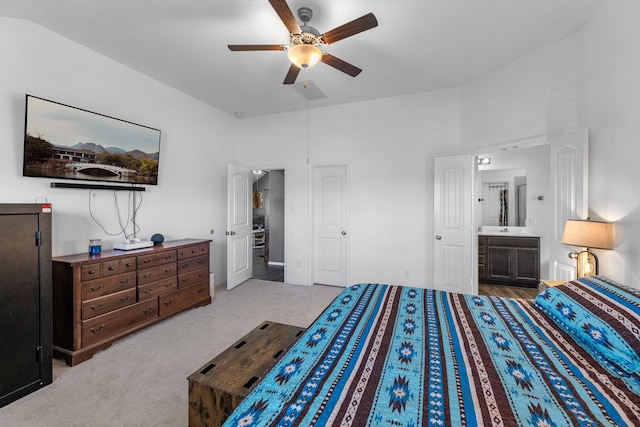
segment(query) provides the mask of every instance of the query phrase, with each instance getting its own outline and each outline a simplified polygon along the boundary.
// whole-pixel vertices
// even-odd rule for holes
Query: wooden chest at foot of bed
[[[221,426],[233,411],[255,386],[258,381],[295,342],[304,332],[306,328],[266,321],[261,324],[188,377],[189,387],[189,426]]]

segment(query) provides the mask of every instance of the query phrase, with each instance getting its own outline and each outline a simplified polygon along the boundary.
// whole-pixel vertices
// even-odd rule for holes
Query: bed
[[[571,281],[543,291],[533,301],[459,294],[409,287],[362,283],[347,288],[334,300],[279,362],[263,376],[260,382],[228,419],[223,426],[423,426],[528,425],[543,426],[640,425],[640,290],[627,287],[601,276]]]

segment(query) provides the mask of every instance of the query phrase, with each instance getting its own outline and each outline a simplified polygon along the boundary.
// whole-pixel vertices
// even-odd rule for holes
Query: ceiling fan
[[[357,76],[362,70],[330,54],[320,50],[320,46],[325,46],[375,27],[379,24],[374,15],[370,13],[331,30],[321,35],[315,28],[307,25],[313,14],[311,9],[307,7],[301,7],[298,11],[298,16],[303,25],[299,25],[285,0],[268,0],[290,33],[290,45],[227,45],[231,51],[261,51],[268,50],[287,51],[287,56],[292,63],[284,80],[283,84],[293,84],[302,68],[310,68],[320,61],[341,71],[353,77]]]

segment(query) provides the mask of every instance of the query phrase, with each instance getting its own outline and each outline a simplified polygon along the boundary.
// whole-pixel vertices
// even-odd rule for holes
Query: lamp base
[[[596,275],[598,274],[598,257],[587,249],[576,254],[577,268],[577,276],[578,278]]]

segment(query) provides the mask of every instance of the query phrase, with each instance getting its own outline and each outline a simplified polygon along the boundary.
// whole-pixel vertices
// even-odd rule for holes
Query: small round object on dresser
[[[164,236],[161,234],[157,233],[151,236],[151,241],[155,242],[153,243],[155,244],[159,244],[163,243],[164,239]]]

